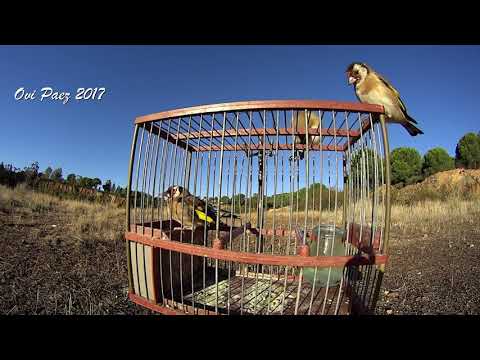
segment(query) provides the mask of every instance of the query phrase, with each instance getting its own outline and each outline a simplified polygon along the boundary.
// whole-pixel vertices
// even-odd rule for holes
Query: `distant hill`
[[[395,202],[404,203],[410,203],[429,199],[436,200],[443,200],[452,196],[464,198],[470,198],[480,196],[480,169],[456,169],[437,173],[427,178],[419,183],[406,186],[400,189],[396,188],[392,189],[392,197]]]

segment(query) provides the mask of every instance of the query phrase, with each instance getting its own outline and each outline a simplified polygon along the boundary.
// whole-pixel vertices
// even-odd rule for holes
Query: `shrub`
[[[454,168],[454,159],[451,157],[449,155],[445,149],[439,147],[432,149],[427,152],[424,157],[423,168],[423,173],[426,177],[442,171],[450,170]]]
[[[405,183],[410,183],[418,180],[421,175],[422,163],[422,158],[419,152],[415,148],[399,147],[401,148],[394,149],[391,154],[391,176],[392,184]]]
[[[480,137],[473,133],[468,133],[461,138],[456,147],[456,167],[464,167],[470,169],[476,169],[480,168]]]

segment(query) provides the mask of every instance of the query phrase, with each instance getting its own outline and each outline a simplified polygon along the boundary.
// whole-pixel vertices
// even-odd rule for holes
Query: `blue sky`
[[[42,170],[49,166],[63,168],[64,177],[71,172],[85,176],[111,179],[118,184],[126,186],[129,155],[134,117],[180,107],[221,102],[264,99],[316,99],[357,101],[352,88],[346,85],[345,68],[353,61],[365,61],[392,82],[400,92],[409,112],[418,122],[425,135],[413,138],[401,127],[393,124],[389,127],[392,149],[399,146],[414,146],[423,154],[430,148],[442,146],[453,156],[458,139],[467,132],[480,130],[480,123],[476,109],[480,98],[478,88],[480,80],[480,46],[0,46],[0,161],[22,168],[33,161],[39,161]],[[106,87],[102,101],[77,101],[73,99],[78,87]],[[69,91],[72,97],[65,106],[59,101],[38,101],[43,86],[50,86],[56,91]],[[37,101],[16,101],[13,94],[19,87],[25,87],[26,91],[37,89]]]

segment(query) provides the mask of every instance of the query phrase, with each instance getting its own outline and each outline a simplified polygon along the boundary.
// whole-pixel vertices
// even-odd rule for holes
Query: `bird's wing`
[[[241,218],[238,215],[231,211],[226,210],[222,210],[220,211],[221,213],[221,217],[225,218],[229,217],[233,217],[233,218],[237,219]]]
[[[191,209],[194,205],[195,212],[199,219],[211,223],[215,221],[216,215],[209,207],[207,207],[204,201],[192,195],[184,197],[184,200],[189,206]]]
[[[217,216],[217,212],[215,208],[211,205],[210,204],[207,207],[207,209],[206,213],[215,220],[216,220]]]
[[[214,219],[210,216],[204,212],[198,209],[195,209],[195,211],[199,219],[203,221],[207,221],[209,223],[213,223],[214,221]]]
[[[407,110],[405,105],[401,99],[400,96],[399,92],[394,88],[392,84],[381,75],[377,73],[378,78],[391,90],[397,99],[398,101],[398,103],[403,113],[407,114]]]
[[[385,79],[381,74],[377,73],[376,74],[381,81],[396,95],[394,96],[400,97],[400,95],[399,93],[388,80]]]

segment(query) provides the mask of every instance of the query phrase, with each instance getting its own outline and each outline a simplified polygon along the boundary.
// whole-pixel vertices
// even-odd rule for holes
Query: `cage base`
[[[260,273],[258,277],[234,276],[200,290],[184,295],[183,302],[178,299],[166,299],[156,304],[144,298],[131,294],[130,299],[140,305],[164,314],[221,315],[319,315],[323,314],[328,315],[348,315],[350,311],[350,302],[343,290],[338,300],[340,287],[336,286],[327,289],[319,287],[313,288],[309,283],[303,283],[300,287],[299,298],[297,311],[295,311],[299,286],[298,281],[287,280],[286,287],[284,278],[274,279]],[[336,312],[337,302],[339,302],[338,313]]]

